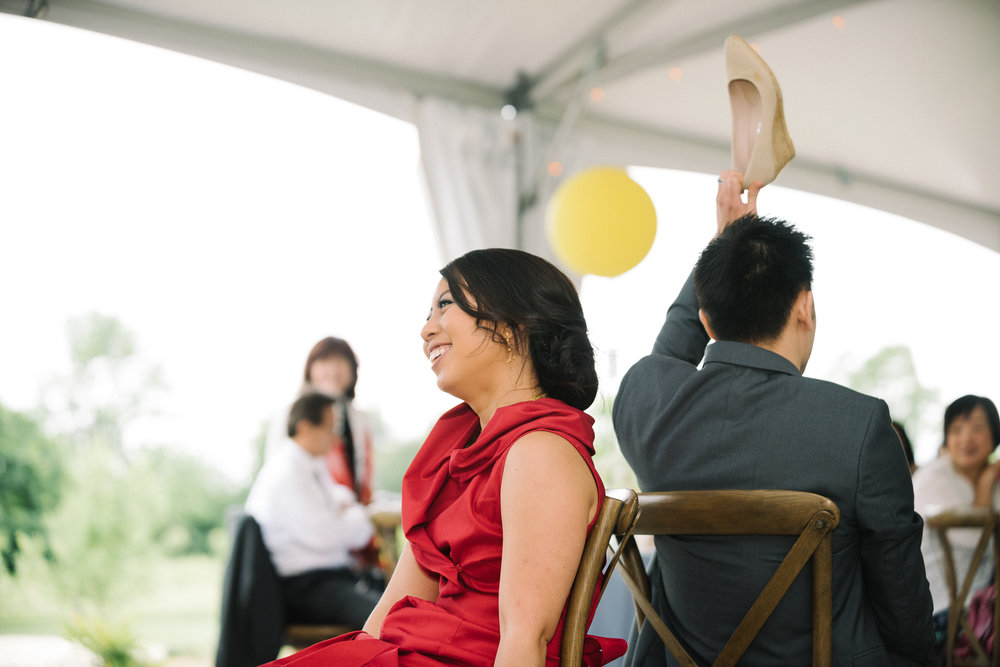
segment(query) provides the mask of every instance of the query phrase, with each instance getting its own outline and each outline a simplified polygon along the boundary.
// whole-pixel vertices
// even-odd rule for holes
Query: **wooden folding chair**
[[[1000,654],[995,645],[992,657],[975,635],[970,626],[966,604],[974,579],[991,538],[993,539],[993,556],[994,582],[1000,583],[1000,564],[998,553],[1000,521],[996,512],[989,508],[971,506],[950,509],[925,519],[927,526],[936,533],[943,547],[945,576],[949,592],[949,602],[946,651],[947,667],[955,665],[1000,665]],[[948,531],[963,528],[980,529],[979,538],[967,571],[964,576],[961,590],[957,585],[957,575],[952,544],[948,537]],[[955,651],[960,628],[975,656],[969,659],[957,659]],[[993,619],[993,630],[994,642],[1000,635],[1000,596],[994,600]]]
[[[588,624],[592,610],[599,602],[626,542],[630,537],[638,512],[638,504],[636,492],[627,488],[608,491],[585,545],[580,564],[569,596],[561,644],[560,663],[562,667],[580,667]],[[609,560],[609,546],[612,553]]]
[[[839,524],[840,513],[836,505],[825,497],[805,492],[766,490],[707,490],[701,491],[639,493],[639,516],[633,532],[637,535],[752,535],[797,536],[796,540],[773,575],[714,660],[713,665],[734,665],[741,658],[808,560],[813,560],[813,665],[830,666],[832,659],[832,561],[831,532]],[[619,571],[633,594],[638,624],[650,622],[673,656],[681,665],[693,667],[697,664],[652,607],[650,585],[641,556],[633,539],[628,539]]]

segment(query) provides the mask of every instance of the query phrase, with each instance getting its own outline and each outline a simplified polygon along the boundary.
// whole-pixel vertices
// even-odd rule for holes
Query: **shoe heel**
[[[757,180],[766,184],[772,182],[780,171],[796,154],[789,135],[784,116],[781,90],[773,73],[764,61],[749,44],[737,35],[732,35],[725,41],[725,57],[733,125],[732,148],[732,168],[744,174],[744,188]]]

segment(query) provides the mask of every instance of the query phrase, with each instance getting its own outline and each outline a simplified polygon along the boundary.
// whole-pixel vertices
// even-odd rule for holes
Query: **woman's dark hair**
[[[947,433],[952,421],[961,416],[967,416],[977,407],[983,407],[991,432],[991,439],[994,446],[1000,445],[1000,416],[994,403],[988,398],[972,395],[966,395],[957,399],[946,408],[944,418],[944,431],[945,441],[947,441]]]
[[[358,361],[350,345],[343,339],[332,337],[326,337],[315,344],[308,355],[305,365],[303,378],[305,383],[311,384],[311,367],[314,362],[330,358],[339,357],[347,361],[351,370],[351,380],[343,395],[349,399],[354,399],[358,375]]]
[[[527,349],[541,388],[546,394],[581,410],[590,406],[595,398],[598,384],[593,349],[587,335],[587,325],[576,289],[568,277],[544,259],[520,250],[494,248],[471,251],[449,263],[440,272],[447,282],[454,301],[463,311],[475,318],[477,327],[489,332],[498,344],[507,344],[502,332],[508,328],[513,333],[512,346],[521,355]]]
[[[913,447],[903,424],[897,421],[892,421],[891,424],[900,440],[908,464],[912,467],[915,463]]]

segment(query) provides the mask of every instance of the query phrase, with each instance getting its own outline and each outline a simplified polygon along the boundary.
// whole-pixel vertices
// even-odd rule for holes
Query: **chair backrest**
[[[607,490],[604,501],[585,544],[578,570],[571,589],[564,622],[560,656],[560,664],[564,667],[580,667],[588,625],[627,540],[630,536],[638,514],[637,494],[631,489]],[[613,554],[608,558],[609,546]]]
[[[244,667],[261,664],[275,659],[281,647],[285,620],[279,581],[262,538],[259,525],[249,514],[241,513],[234,516],[235,529],[231,554],[224,574],[220,634],[216,657],[216,667]]]
[[[753,535],[798,536],[786,556],[718,654],[712,665],[733,665],[743,655],[793,582],[809,560],[813,560],[813,665],[830,665],[832,657],[832,551],[830,534],[839,523],[840,513],[836,505],[827,498],[812,493],[774,490],[702,490],[694,491],[639,493],[639,516],[633,532],[637,535],[713,535],[744,536]],[[681,643],[652,608],[650,585],[635,540],[629,539],[625,546],[620,572],[632,592],[639,626],[649,621],[680,665],[696,665]]]
[[[278,575],[274,568],[262,536],[260,526],[251,515],[241,512],[233,516],[234,532],[233,548],[224,578],[222,614],[215,667],[246,667],[270,661],[277,657],[281,648],[286,645],[299,650],[318,642],[358,629],[349,625],[302,623],[287,623]]]
[[[936,533],[942,545],[944,556],[943,566],[949,593],[949,604],[946,643],[947,667],[956,663],[956,647],[960,626],[966,638],[966,650],[974,653],[978,664],[1000,665],[1000,651],[994,647],[984,647],[971,626],[966,609],[966,603],[974,580],[991,538],[994,544],[993,555],[993,582],[1000,582],[1000,560],[998,555],[1000,520],[992,508],[969,506],[950,509],[925,518],[927,526]],[[952,544],[948,537],[948,530],[961,529],[979,529],[980,535],[960,588]],[[1000,597],[995,596],[993,604],[993,631],[994,643],[1000,635]],[[993,648],[993,655],[989,657],[987,648]]]

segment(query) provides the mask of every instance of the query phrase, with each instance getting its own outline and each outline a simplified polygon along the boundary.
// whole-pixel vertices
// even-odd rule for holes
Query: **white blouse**
[[[350,551],[366,546],[373,537],[374,530],[365,507],[358,502],[353,490],[332,481],[323,457],[313,457],[296,443],[286,438],[287,442],[276,448],[260,470],[247,499],[245,510],[260,524],[263,539],[279,576],[290,576],[317,569],[348,567],[352,560]]]

